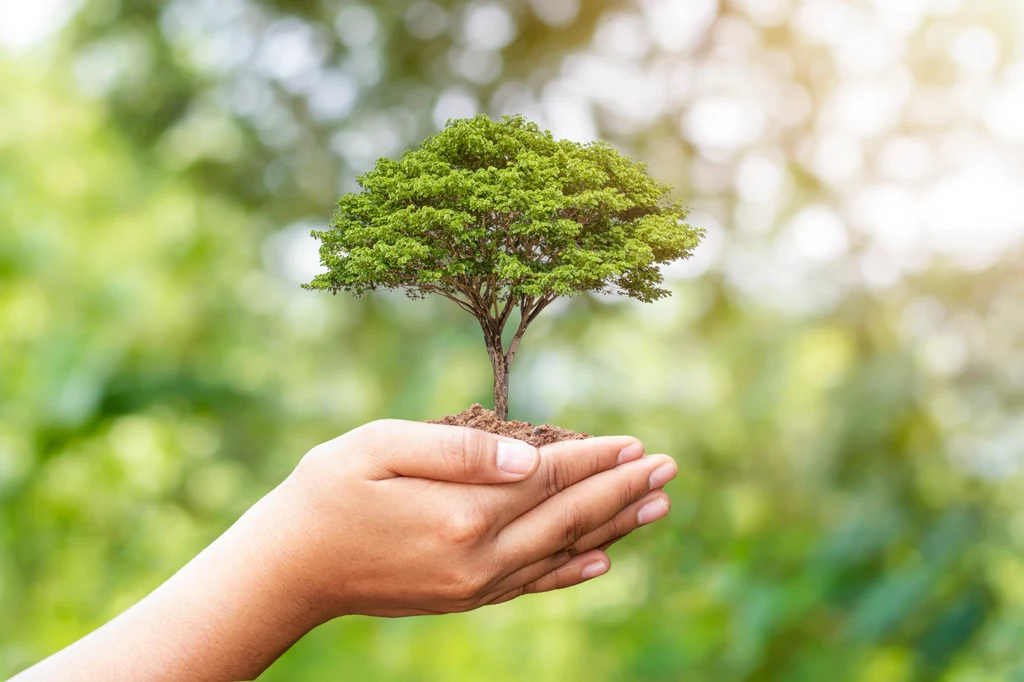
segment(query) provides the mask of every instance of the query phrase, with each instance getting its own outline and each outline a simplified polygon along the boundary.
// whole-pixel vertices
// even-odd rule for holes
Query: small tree
[[[684,223],[688,211],[682,202],[668,200],[669,187],[649,177],[645,167],[602,142],[583,144],[556,139],[521,116],[506,116],[499,122],[480,116],[449,121],[446,127],[397,160],[381,158],[373,169],[358,178],[362,191],[341,197],[328,230],[311,233],[322,242],[320,254],[325,271],[303,287],[360,296],[376,289],[403,289],[413,299],[432,293],[444,296],[479,320],[494,373],[494,411],[506,421],[509,369],[526,329],[555,298],[589,292],[620,294],[648,302],[667,295],[659,265],[690,256],[704,232]],[[516,309],[520,319],[506,347],[502,334]]]

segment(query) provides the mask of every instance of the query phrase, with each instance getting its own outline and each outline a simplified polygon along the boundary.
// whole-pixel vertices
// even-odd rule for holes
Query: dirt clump
[[[566,440],[579,440],[592,437],[588,434],[575,432],[552,425],[544,425],[536,426],[527,422],[511,420],[505,421],[499,420],[494,412],[477,403],[460,413],[446,416],[437,420],[429,420],[429,423],[471,427],[491,433],[524,441],[536,447]]]

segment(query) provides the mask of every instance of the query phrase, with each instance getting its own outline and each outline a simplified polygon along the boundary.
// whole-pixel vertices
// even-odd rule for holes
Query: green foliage
[[[586,292],[623,294],[647,302],[666,296],[659,265],[690,256],[704,232],[686,224],[684,204],[667,199],[670,188],[648,176],[645,167],[602,142],[585,144],[556,139],[521,116],[504,116],[499,123],[482,115],[454,121],[398,160],[381,158],[374,169],[360,176],[361,191],[340,198],[329,230],[312,232],[322,242],[321,259],[327,271],[315,277],[307,288],[360,295],[379,288],[402,288],[415,297],[438,292],[480,317],[500,318],[505,302],[571,296]]]

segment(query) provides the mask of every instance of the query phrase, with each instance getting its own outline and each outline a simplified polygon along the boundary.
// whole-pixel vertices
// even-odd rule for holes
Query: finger
[[[597,548],[604,550],[636,529],[665,517],[671,509],[670,497],[664,491],[655,490],[622,511],[611,520],[580,538],[569,550],[573,555]]]
[[[643,444],[635,438],[628,436],[609,436],[571,441],[564,441],[544,446],[540,449],[541,463],[536,472],[526,480],[511,486],[507,486],[488,492],[493,496],[502,498],[500,502],[496,501],[493,506],[502,509],[504,516],[497,519],[502,527],[548,499],[575,484],[594,475],[641,458],[644,453]]]
[[[519,586],[506,591],[490,602],[492,604],[502,603],[526,594],[538,593],[556,590],[574,586],[608,572],[611,563],[610,559],[603,551],[595,550],[577,556],[545,573],[538,575],[525,584]]]
[[[609,541],[604,543],[599,547],[602,551],[606,551],[612,546],[625,537],[626,536],[618,536]]]
[[[590,477],[547,500],[514,521],[500,531],[496,540],[499,551],[521,565],[529,564],[574,545],[578,540],[612,519],[623,510],[646,495],[650,491],[663,486],[677,474],[676,462],[666,455],[652,455]]]
[[[532,476],[540,464],[540,454],[536,448],[524,442],[471,428],[400,420],[378,420],[357,429],[342,437],[354,439],[362,450],[372,453],[368,461],[373,470],[372,474],[379,478],[402,476],[463,483],[494,484],[521,481]]]
[[[645,525],[661,518],[669,512],[671,508],[670,498],[665,498],[666,505],[664,508],[664,513],[660,516],[655,515],[653,511],[651,517],[642,519],[636,527],[622,534],[616,535],[609,540],[603,542],[597,547],[603,551],[607,551],[612,546],[624,538],[630,533],[641,525]],[[582,547],[590,544],[590,539],[585,537],[578,544]],[[635,506],[640,507],[645,506],[647,500],[646,498]],[[614,519],[610,524],[615,525]],[[627,512],[622,513],[627,515]]]
[[[606,551],[612,544],[639,527],[653,522],[667,515],[670,505],[669,495],[658,489],[647,494],[640,500],[630,505],[605,524],[580,538],[572,545],[514,572],[497,582],[495,589],[503,592],[527,583],[552,572],[571,561],[576,561],[578,557],[596,550]]]

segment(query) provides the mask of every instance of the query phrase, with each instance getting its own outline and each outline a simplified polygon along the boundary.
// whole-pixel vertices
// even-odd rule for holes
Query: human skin
[[[260,500],[218,539],[144,599],[97,630],[13,678],[18,682],[61,680],[118,682],[122,681],[234,680],[255,678],[302,636],[327,620],[346,615],[402,616],[460,612],[534,593],[569,587],[607,572],[611,563],[604,551],[616,539],[667,514],[670,500],[661,488],[677,474],[676,462],[664,455],[645,456],[642,443],[626,435],[563,442],[541,447],[467,428],[383,419],[366,425],[312,449],[283,483]]]

